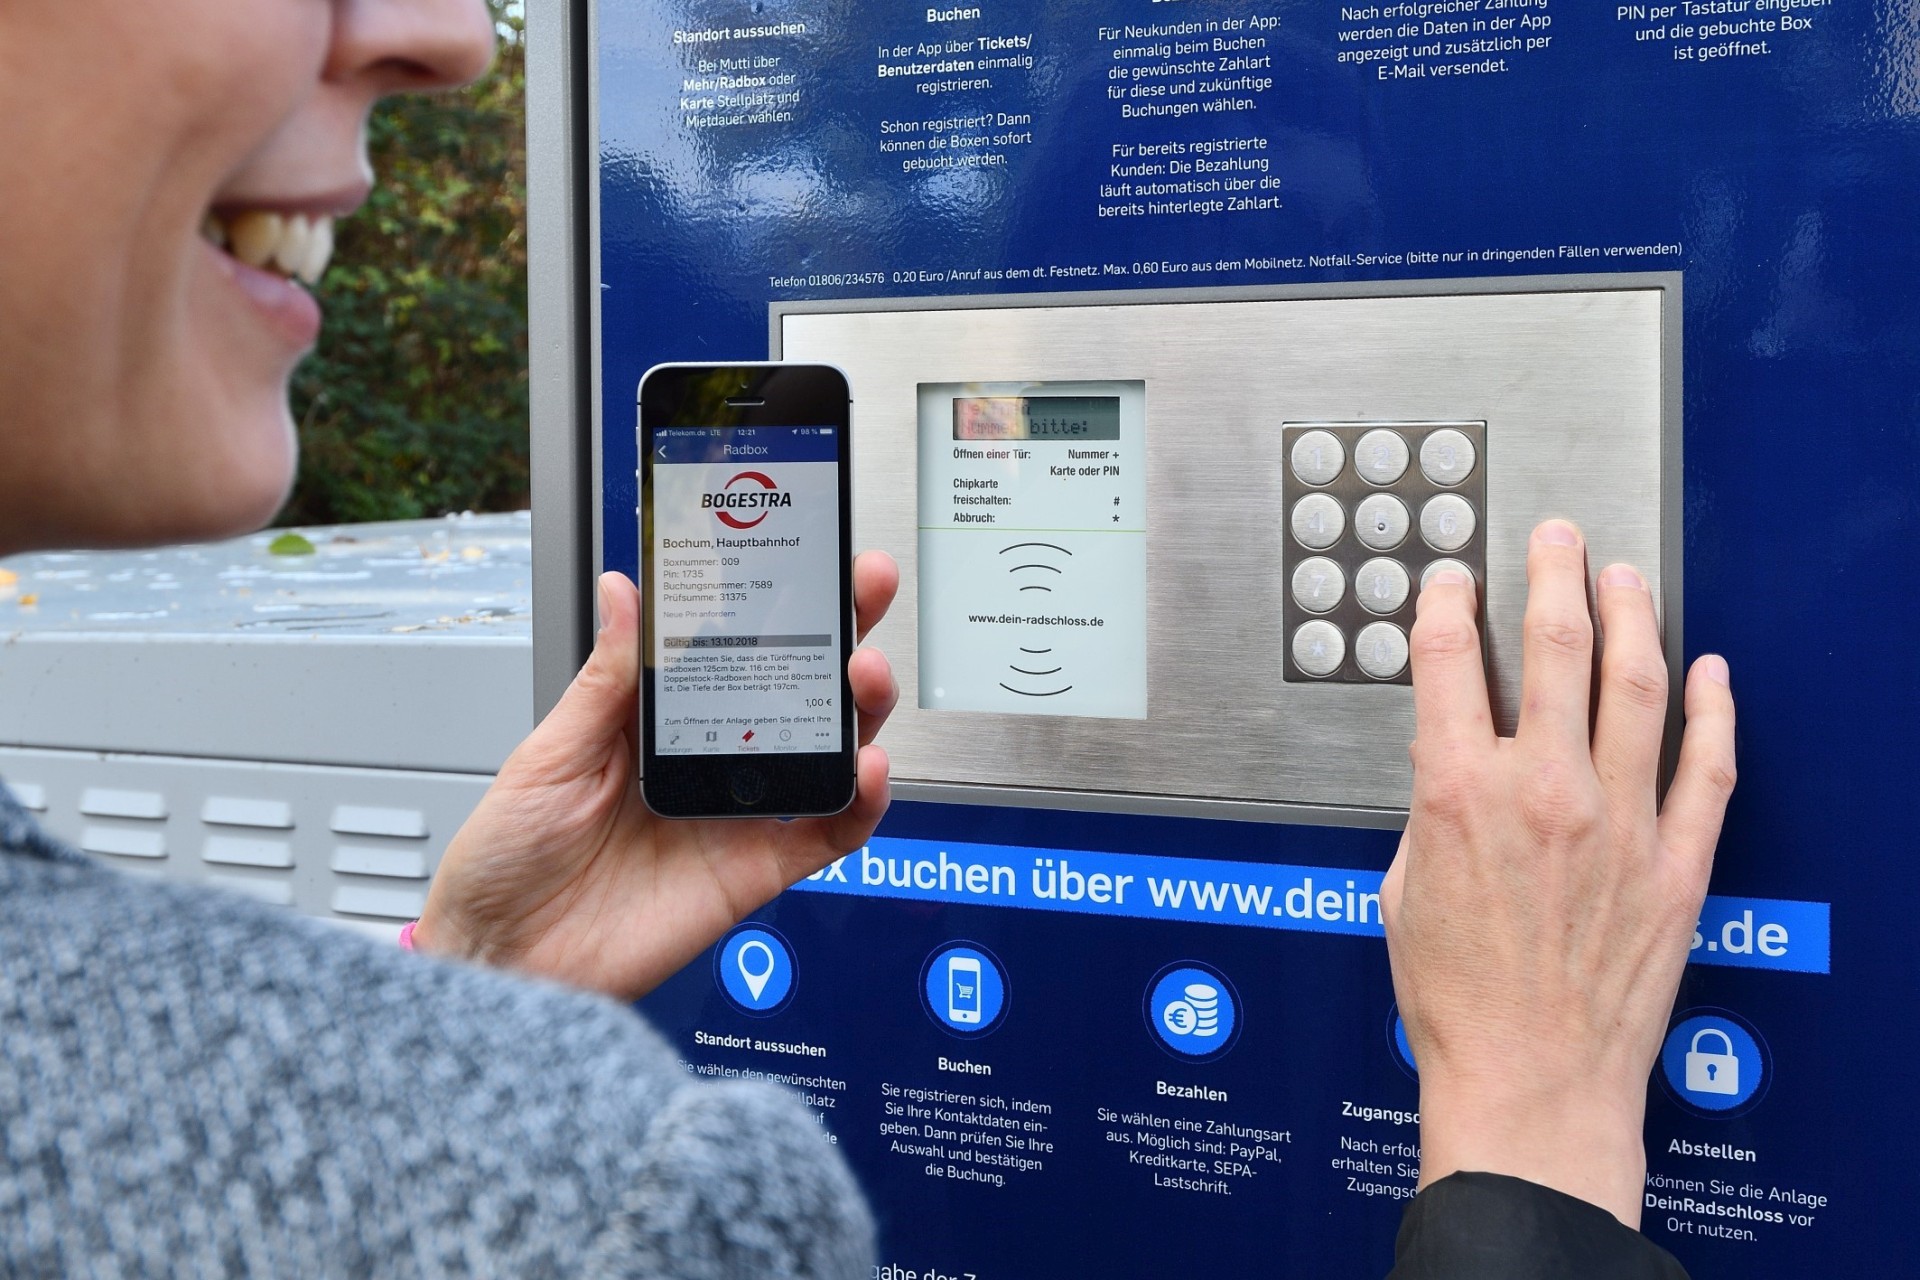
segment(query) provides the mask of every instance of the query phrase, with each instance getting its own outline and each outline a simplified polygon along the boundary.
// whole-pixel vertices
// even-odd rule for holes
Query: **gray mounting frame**
[[[593,579],[602,560],[600,535],[599,420],[598,190],[595,116],[594,6],[590,0],[542,0],[526,7],[530,409],[533,536],[533,621],[534,709],[537,720],[556,703],[589,651],[594,630]]]

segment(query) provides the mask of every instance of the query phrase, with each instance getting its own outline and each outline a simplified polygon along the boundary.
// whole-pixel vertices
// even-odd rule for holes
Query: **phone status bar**
[[[689,464],[757,461],[769,463],[792,462],[831,462],[839,460],[839,426],[730,427],[678,425],[652,428],[648,458],[653,464]]]

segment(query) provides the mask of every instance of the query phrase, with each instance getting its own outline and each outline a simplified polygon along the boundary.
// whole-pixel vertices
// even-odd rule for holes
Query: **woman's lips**
[[[329,266],[334,247],[334,218],[348,215],[363,203],[368,193],[365,183],[349,184],[330,193],[295,199],[238,193],[218,198],[204,218],[200,234],[222,270],[297,351],[308,351],[318,340],[322,319],[320,305],[299,282],[317,286]]]
[[[250,209],[233,212],[209,213],[201,233],[229,277],[300,352],[311,348],[318,339],[322,319],[319,304],[296,280],[316,285],[327,269],[333,250],[333,217]]]
[[[303,352],[312,348],[318,340],[322,323],[322,310],[316,299],[301,285],[275,271],[250,265],[208,241],[203,247],[216,264],[265,318],[276,333],[280,334],[294,350]]]

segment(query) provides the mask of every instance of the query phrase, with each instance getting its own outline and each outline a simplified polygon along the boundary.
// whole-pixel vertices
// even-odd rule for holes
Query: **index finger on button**
[[[1494,733],[1477,621],[1476,590],[1471,576],[1457,570],[1442,570],[1433,574],[1418,598],[1409,647],[1416,720],[1416,736],[1425,742],[1459,745],[1490,745]]]
[[[1586,758],[1590,752],[1589,697],[1593,676],[1593,630],[1588,608],[1585,543],[1578,529],[1564,520],[1548,520],[1533,530],[1527,559],[1528,599],[1523,619],[1522,704],[1515,738]]]

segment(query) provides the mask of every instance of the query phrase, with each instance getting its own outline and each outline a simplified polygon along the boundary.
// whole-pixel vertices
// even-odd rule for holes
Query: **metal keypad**
[[[1286,513],[1283,565],[1284,677],[1288,682],[1410,684],[1406,645],[1418,592],[1435,567],[1466,569],[1485,594],[1485,423],[1446,422],[1420,423],[1368,422],[1283,424],[1283,507]]]

